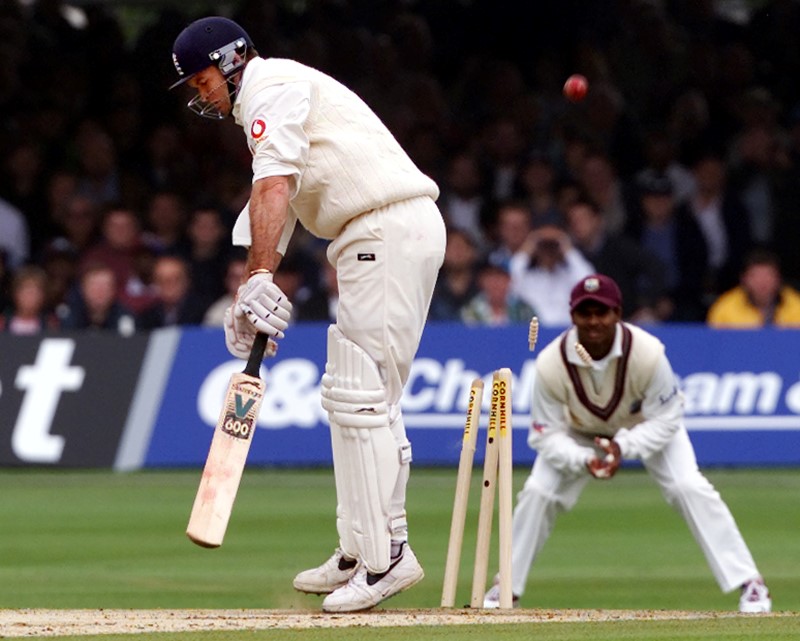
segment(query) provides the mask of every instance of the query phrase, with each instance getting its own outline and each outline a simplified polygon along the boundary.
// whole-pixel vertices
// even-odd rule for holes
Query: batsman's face
[[[615,338],[616,326],[621,318],[621,310],[617,308],[612,308],[594,301],[585,301],[576,307],[571,314],[573,323],[576,327],[579,341],[587,350],[593,359],[597,360],[607,355],[611,349]]]
[[[230,114],[232,107],[228,85],[224,77],[220,71],[216,66],[210,66],[194,75],[186,84],[197,91],[198,96],[201,102],[214,107],[216,111],[225,116]]]

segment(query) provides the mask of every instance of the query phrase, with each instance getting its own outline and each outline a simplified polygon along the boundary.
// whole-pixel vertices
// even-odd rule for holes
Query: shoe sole
[[[373,604],[357,608],[349,608],[345,605],[325,608],[323,605],[323,611],[329,613],[358,612],[369,610],[398,594],[412,587],[421,581],[425,575],[421,567],[419,574],[409,578],[406,583],[402,583],[398,589]]]
[[[347,580],[331,588],[327,587],[311,586],[313,585],[293,583],[293,587],[296,591],[307,594],[318,595],[326,595],[347,584]]]

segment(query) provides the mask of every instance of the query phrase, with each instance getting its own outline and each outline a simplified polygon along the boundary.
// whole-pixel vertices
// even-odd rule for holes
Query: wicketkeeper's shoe
[[[328,612],[351,612],[365,610],[373,607],[379,603],[419,582],[424,576],[424,572],[415,555],[407,543],[403,543],[398,557],[394,558],[386,571],[378,574],[372,574],[362,565],[347,584],[328,595],[322,603],[322,610]]]
[[[328,594],[347,584],[356,573],[360,565],[357,559],[347,557],[340,548],[337,548],[332,556],[319,567],[300,572],[293,581],[294,588],[299,591],[312,594]]]
[[[489,590],[485,593],[483,604],[483,608],[490,609],[495,609],[500,607],[500,593],[499,576],[495,575],[493,583]],[[512,607],[519,607],[519,595],[512,595]]]
[[[772,606],[772,602],[769,591],[762,578],[758,578],[749,581],[742,585],[739,606],[739,611],[743,613],[767,613],[771,612]]]

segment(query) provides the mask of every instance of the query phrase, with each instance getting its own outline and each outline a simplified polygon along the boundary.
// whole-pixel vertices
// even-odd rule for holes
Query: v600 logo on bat
[[[228,413],[226,416],[221,428],[223,432],[233,437],[247,440],[252,437],[254,423],[253,419],[240,419],[234,414]]]
[[[257,412],[263,393],[261,388],[256,384],[250,381],[234,382],[231,390],[231,394],[224,409],[224,416],[221,426],[222,431],[233,437],[247,440],[252,437],[257,417]]]

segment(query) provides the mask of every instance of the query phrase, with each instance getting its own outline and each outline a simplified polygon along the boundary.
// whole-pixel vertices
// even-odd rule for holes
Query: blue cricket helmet
[[[226,78],[243,66],[241,58],[245,51],[254,45],[248,34],[239,24],[225,17],[213,16],[196,20],[186,27],[177,37],[173,46],[172,59],[180,79],[169,88],[172,89],[187,81],[195,74],[212,65],[217,65]]]

